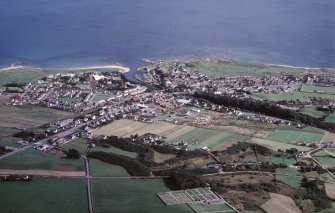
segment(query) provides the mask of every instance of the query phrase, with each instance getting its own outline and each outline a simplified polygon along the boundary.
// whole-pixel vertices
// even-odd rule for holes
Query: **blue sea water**
[[[141,65],[141,59],[146,58],[160,59],[173,58],[183,58],[205,56],[215,56],[257,62],[284,64],[299,66],[322,67],[335,67],[335,0],[221,0],[0,0],[0,67],[5,67],[15,63],[44,67],[62,67],[104,64],[119,62],[132,68]]]

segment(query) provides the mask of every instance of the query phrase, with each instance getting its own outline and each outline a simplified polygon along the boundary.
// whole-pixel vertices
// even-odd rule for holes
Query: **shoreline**
[[[110,64],[112,65],[100,65],[90,66],[78,67],[60,68],[45,68],[45,70],[53,69],[55,70],[64,71],[76,70],[80,70],[99,69],[117,69],[122,73],[126,73],[130,71],[130,68],[127,67],[122,65]],[[41,68],[30,66],[19,65],[17,66],[13,66],[2,68],[0,68],[0,72],[4,71],[8,71],[25,68],[40,70],[44,70]]]

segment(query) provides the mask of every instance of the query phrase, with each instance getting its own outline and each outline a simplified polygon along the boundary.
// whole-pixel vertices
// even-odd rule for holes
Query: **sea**
[[[58,68],[109,64],[114,63],[120,63],[134,70],[139,66],[144,65],[142,59],[166,59],[204,57],[217,57],[261,63],[282,64],[307,67],[335,67],[335,0],[194,0],[0,0],[0,68],[7,67],[13,64],[28,65],[47,68]]]

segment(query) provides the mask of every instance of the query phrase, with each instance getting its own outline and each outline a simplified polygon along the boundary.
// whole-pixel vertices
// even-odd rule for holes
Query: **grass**
[[[113,165],[108,163],[103,162],[99,160],[94,159],[90,159],[89,161],[90,169],[90,174],[93,176],[106,176],[121,177],[130,176],[128,172],[122,167],[117,165]]]
[[[0,193],[2,195],[0,200],[1,212],[29,213],[44,212],[56,213],[61,212],[88,212],[88,208],[86,192],[86,180],[82,179],[72,179],[46,178],[34,177],[32,182],[1,182]]]
[[[61,101],[68,102],[71,103],[75,103],[83,101],[82,100],[82,98],[59,98],[56,100]]]
[[[33,82],[42,78],[46,76],[48,74],[44,71],[32,68],[21,68],[19,69],[3,71],[0,71],[0,87],[5,86],[5,84],[10,83],[26,83]]]
[[[19,139],[12,137],[8,137],[0,139],[0,145],[5,145],[13,147],[21,147],[21,145],[15,142]]]
[[[301,183],[302,177],[296,176],[292,176],[276,175],[276,179],[279,180],[292,187],[298,188],[301,187]],[[297,169],[291,168],[277,168],[276,171],[277,173],[281,173],[295,175],[299,175],[300,173]]]
[[[274,94],[270,93],[253,93],[251,97],[255,98],[256,99],[274,101],[281,101],[286,100],[290,101],[291,100],[295,100],[299,99],[301,101],[307,101],[314,97],[317,98],[321,98],[326,99],[335,100],[335,96],[334,95],[315,93],[309,93],[303,92],[295,91],[291,93],[278,93]]]
[[[65,144],[61,145],[62,148],[69,149],[75,149],[81,154],[85,154],[88,148],[88,140],[83,138],[77,138]]]
[[[333,114],[328,115],[325,120],[326,122],[331,123],[335,123],[335,113],[331,113]]]
[[[329,94],[331,95],[335,94],[335,87],[325,87],[321,86],[309,85],[304,84],[301,88],[300,91],[304,92],[319,93]]]
[[[18,106],[6,105],[4,104],[9,103],[9,99],[4,97],[0,97],[0,127],[11,127],[30,128],[38,126],[47,123],[51,121],[59,120],[73,115],[73,113],[63,111],[49,108],[45,108],[36,106]]]
[[[330,168],[331,167],[335,167],[335,159],[334,157],[326,156],[319,156],[315,158],[321,163],[321,164]]]
[[[208,206],[204,205],[200,204],[202,203],[199,203],[195,204],[189,204],[189,205],[194,211],[198,213],[207,212],[236,212],[228,206],[229,205],[222,203],[224,204],[210,205]]]
[[[161,192],[170,191],[164,184],[163,180],[157,179],[110,179],[106,180],[94,179],[92,181],[93,185],[92,189],[93,191],[94,209],[96,213],[109,212],[139,212],[154,213],[158,212],[162,213],[187,212],[193,212],[186,204],[182,205],[169,206],[165,206],[156,195],[155,193]]]
[[[117,154],[127,156],[132,158],[136,158],[138,153],[134,152],[125,151],[116,147],[110,146],[109,148],[105,148],[100,146],[97,146],[93,148],[89,151],[102,151],[104,152]]]
[[[108,99],[110,96],[111,95],[102,95],[96,94],[98,95],[94,95],[94,97],[90,100],[93,102],[97,102]]]
[[[322,117],[327,115],[326,113],[322,111],[318,111],[316,108],[316,107],[307,106],[306,108],[305,106],[301,112],[303,114],[308,115],[312,117],[318,118],[322,118]]]
[[[297,163],[296,159],[294,158],[288,158],[284,157],[284,158],[281,157],[271,156],[272,163],[281,164],[281,163],[288,164],[293,164]]]
[[[249,142],[261,145],[266,147],[274,151],[276,151],[279,149],[283,150],[284,151],[288,149],[295,148],[300,151],[306,151],[311,150],[311,148],[302,146],[298,146],[287,143],[280,142],[267,139],[253,138],[252,137],[249,141]]]
[[[12,135],[20,131],[21,130],[15,129],[17,128],[7,127],[0,127],[0,137],[4,137]]]
[[[32,148],[28,149],[17,153],[4,159],[0,160],[0,169],[27,170],[39,169],[44,170],[57,170],[61,171],[65,169],[70,169],[74,171],[84,171],[84,165],[83,160],[79,159],[69,159],[61,158],[55,155],[36,150]]]
[[[159,163],[163,162],[167,160],[175,157],[177,155],[171,154],[166,154],[158,152],[155,151],[154,154],[154,162]]]
[[[276,131],[272,132],[268,139],[281,142],[293,143],[299,141],[319,141],[322,139],[323,135],[324,134],[320,134],[311,132],[295,131],[281,130],[274,130]]]

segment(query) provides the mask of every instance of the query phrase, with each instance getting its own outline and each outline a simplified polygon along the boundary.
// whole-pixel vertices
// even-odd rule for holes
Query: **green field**
[[[276,151],[279,149],[283,150],[284,151],[288,149],[295,148],[299,150],[300,151],[306,151],[311,150],[311,148],[302,146],[298,146],[287,143],[275,141],[267,139],[253,138],[252,137],[249,141],[249,142],[261,145],[266,147],[274,151]]]
[[[248,139],[248,137],[240,135],[238,135],[226,132],[222,132],[215,130],[208,129],[202,128],[195,128],[191,130],[180,136],[175,138],[171,141],[168,142],[173,142],[173,143],[177,142],[186,141],[190,147],[187,147],[191,150],[200,149],[206,146],[207,147],[211,150],[215,150],[222,146],[226,143],[233,141],[238,140],[244,141]]]
[[[117,165],[113,165],[108,163],[103,162],[99,160],[93,159],[89,159],[90,171],[91,176],[106,176],[121,177],[130,176],[128,172],[122,167]]]
[[[272,132],[268,139],[272,140],[277,141],[288,143],[293,143],[299,141],[319,141],[322,139],[323,135],[324,134],[320,134],[311,132],[295,131],[281,130],[274,130],[276,131]]]
[[[326,122],[331,123],[335,123],[335,113],[331,113],[333,114],[328,115],[325,120]]]
[[[45,178],[34,177],[32,182],[2,182],[0,189],[1,198],[0,200],[1,212],[26,213],[49,212],[47,213],[72,212],[79,212],[83,213],[88,212],[88,205],[86,191],[86,185],[87,181],[83,179]]]
[[[335,167],[335,159],[334,157],[326,156],[319,156],[315,158],[323,165],[329,167]]]
[[[0,137],[4,137],[12,135],[20,131],[20,130],[17,129],[12,127],[0,127]]]
[[[98,95],[94,95],[94,97],[90,100],[93,102],[97,102],[108,99],[110,96],[111,95],[104,95],[96,94]]]
[[[200,203],[196,204],[189,204],[189,205],[196,213],[211,212],[235,212],[234,210],[229,207],[229,206],[225,204],[221,204],[213,205],[206,206]]]
[[[309,93],[303,92],[295,91],[291,93],[278,93],[274,94],[270,93],[254,93],[250,96],[256,99],[274,101],[281,101],[285,100],[289,101],[291,100],[295,100],[299,99],[301,101],[307,101],[311,99],[313,97],[326,99],[335,100],[335,96],[333,95],[325,94],[313,93]]]
[[[1,138],[0,141],[0,145],[5,145],[13,147],[21,147],[21,145],[15,142],[19,139],[12,137],[7,137],[5,138]]]
[[[0,127],[11,127],[13,128],[17,127],[24,128],[30,128],[38,126],[47,123],[51,121],[59,120],[73,115],[73,113],[63,111],[49,108],[45,108],[36,106],[28,106],[30,105],[22,106],[18,106],[6,105],[10,102],[9,98],[3,97],[0,96]]]
[[[279,180],[292,187],[297,187],[295,188],[301,187],[301,183],[302,177],[296,176],[292,176],[276,175],[276,179]],[[278,173],[288,174],[295,175],[300,175],[300,173],[297,169],[291,168],[277,168],[276,171]]]
[[[105,148],[100,146],[97,146],[89,150],[92,151],[102,151],[104,152],[117,154],[127,156],[132,158],[136,158],[137,157],[137,153],[133,152],[131,152],[125,151],[116,147],[110,146],[109,148]]]
[[[312,117],[318,118],[322,118],[322,117],[327,115],[326,113],[322,111],[319,111],[315,108],[317,107],[313,107],[307,106],[309,107],[304,107],[302,111],[300,112],[303,114],[308,115]]]
[[[293,164],[297,163],[297,162],[295,158],[289,158],[283,157],[285,158],[281,157],[271,156],[272,163],[281,164],[281,163],[288,164]]]
[[[154,162],[159,163],[160,163],[169,159],[176,157],[176,155],[172,154],[166,154],[158,152],[155,151],[154,154]]]
[[[72,103],[81,102],[82,100],[82,98],[59,98],[56,100],[61,101]]]
[[[104,180],[98,179],[93,179],[92,182],[93,197],[94,203],[94,209],[96,213],[109,212],[139,212],[154,213],[161,212],[159,213],[189,212],[193,212],[186,204],[182,205],[169,206],[165,206],[161,200],[157,197],[155,193],[161,192],[170,191],[164,184],[162,180],[154,179],[150,180],[146,179],[108,179]]]
[[[41,170],[57,170],[62,171],[64,168],[73,170],[74,171],[84,171],[84,164],[83,160],[79,159],[69,159],[61,158],[55,155],[36,150],[32,148],[28,149],[23,151],[15,154],[4,159],[0,160],[0,169],[27,170],[34,170],[32,169]]]
[[[304,84],[301,88],[300,91],[303,92],[319,93],[328,94],[332,95],[335,94],[335,87],[325,87],[312,85],[308,85]]]
[[[75,149],[79,152],[81,153],[79,154],[85,154],[88,148],[88,140],[83,138],[77,138],[65,144],[61,145],[62,148],[69,149]]]

